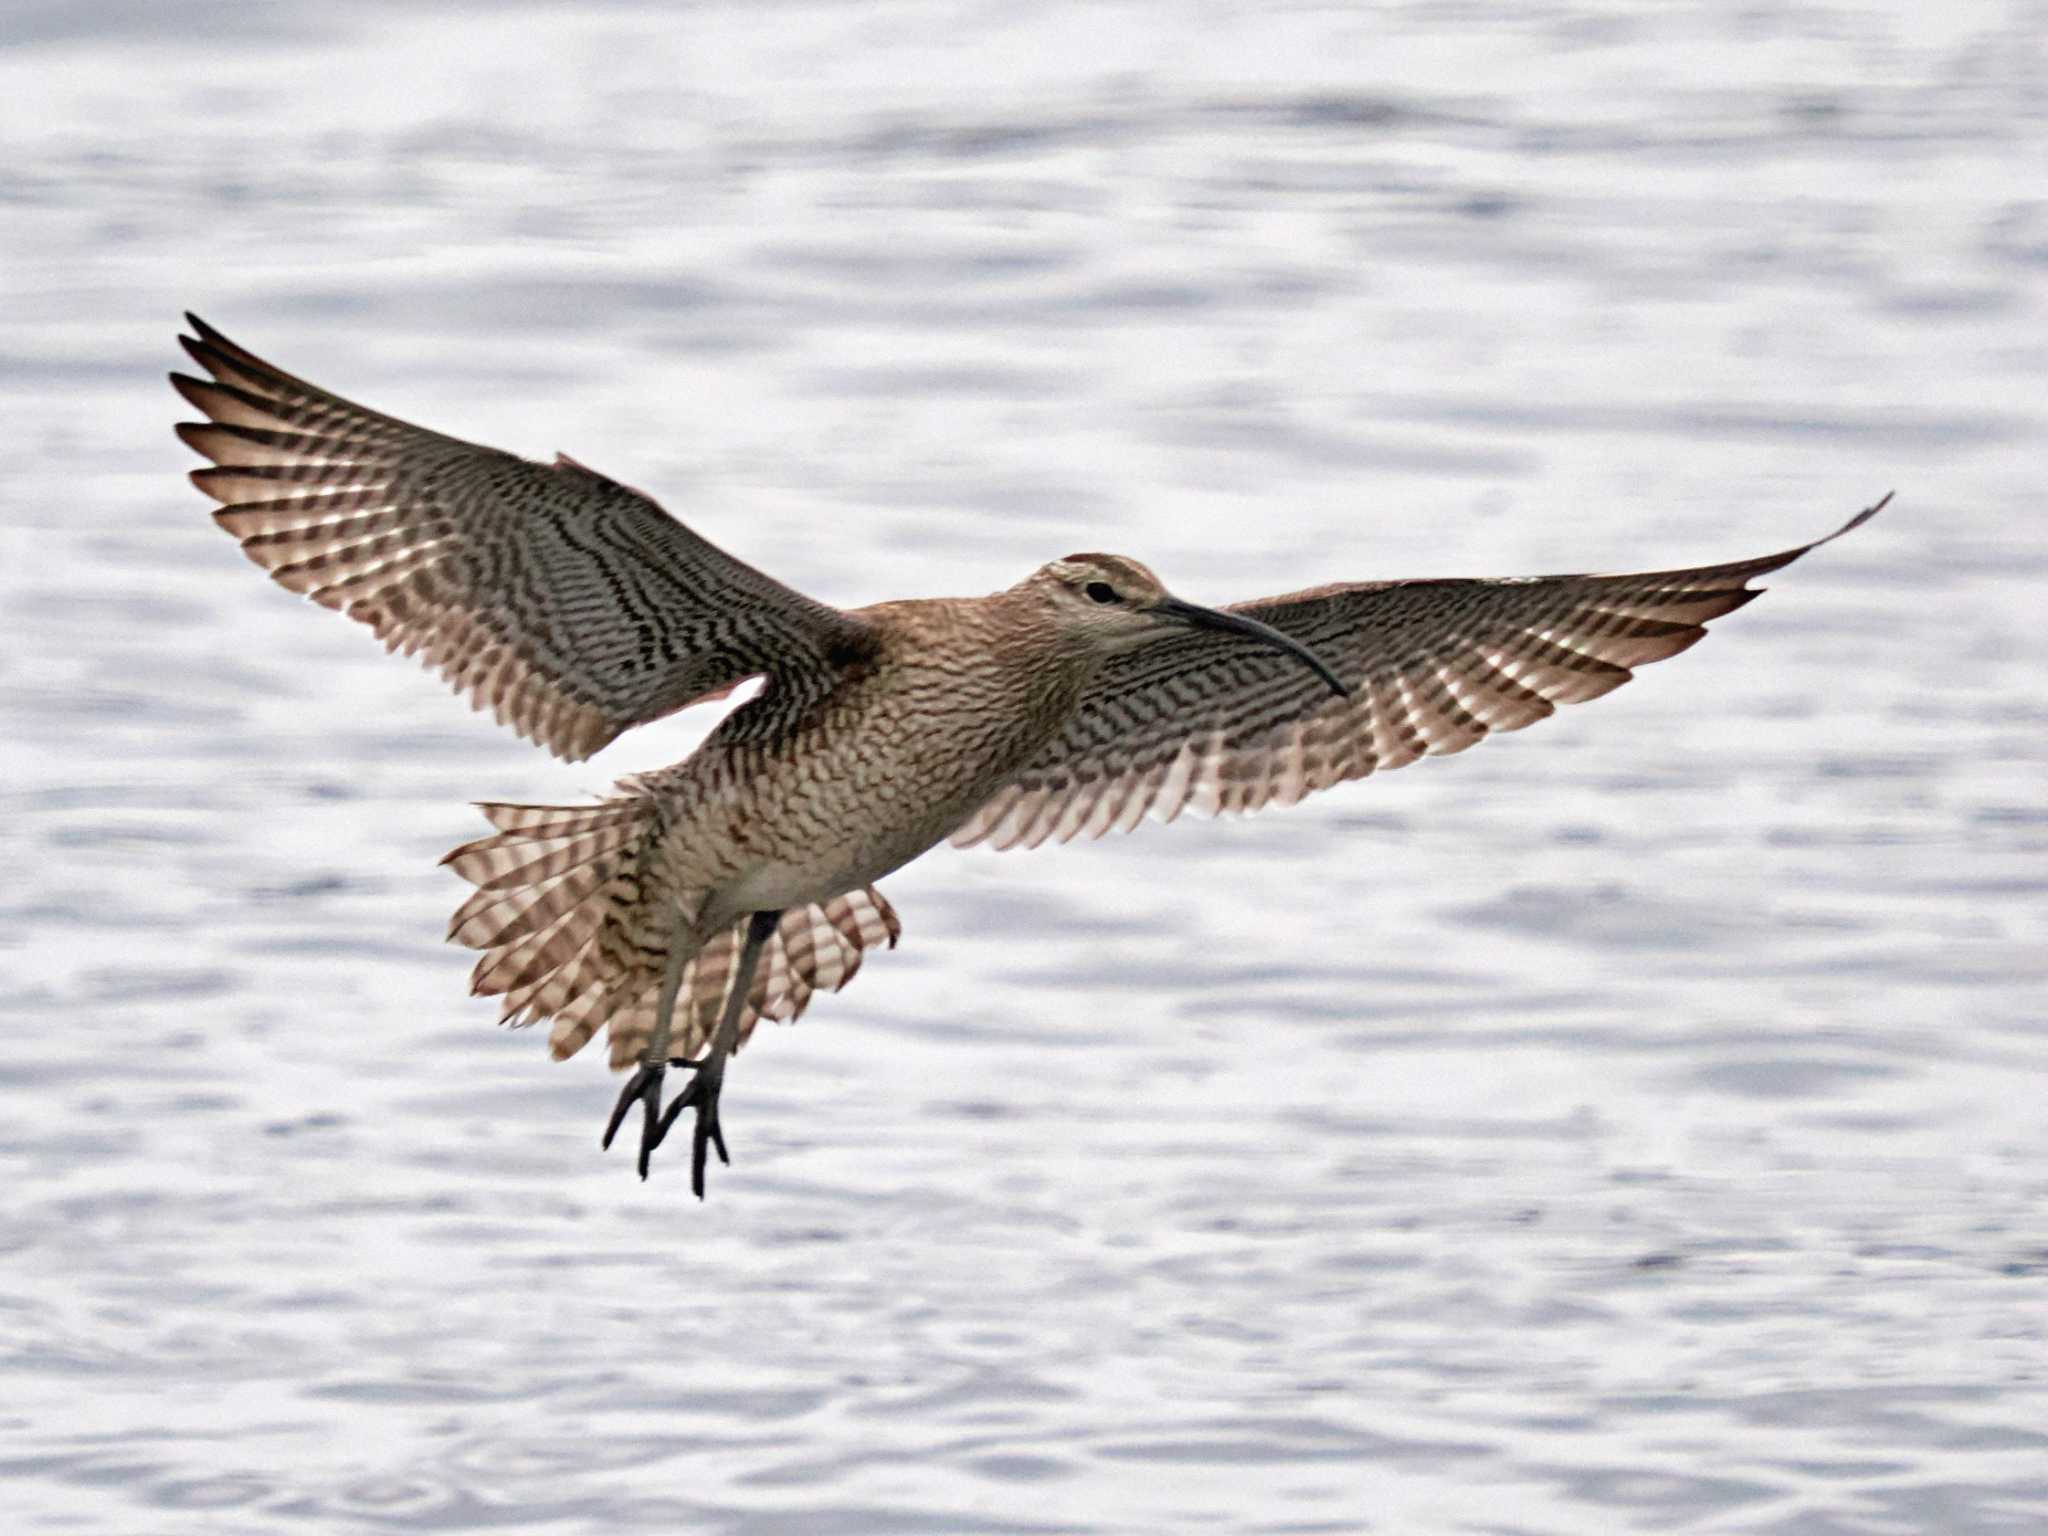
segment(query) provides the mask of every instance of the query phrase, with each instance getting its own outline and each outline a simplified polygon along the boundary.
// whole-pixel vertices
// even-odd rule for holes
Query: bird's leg
[[[684,970],[702,945],[694,941],[693,925],[678,908],[671,936],[658,1001],[655,1027],[634,1074],[622,1090],[600,1143],[607,1151],[635,1100],[643,1103],[644,1113],[638,1168],[641,1179],[647,1179],[651,1155],[667,1127],[658,1117],[672,1029],[673,1015]]]
[[[718,1119],[718,1104],[726,1061],[733,1052],[762,950],[775,932],[782,914],[778,911],[753,912],[719,1024],[702,1057],[694,1060],[678,1058],[670,1064],[692,1068],[695,1074],[689,1086],[670,1105],[654,1132],[657,1145],[685,1107],[695,1106],[696,1118],[693,1140],[692,1190],[700,1200],[704,1197],[707,1147],[714,1147],[722,1164],[731,1165]]]

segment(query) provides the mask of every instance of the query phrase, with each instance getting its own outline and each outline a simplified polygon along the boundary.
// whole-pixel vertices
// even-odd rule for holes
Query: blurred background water
[[[2033,1532],[2048,1522],[2048,1008],[2044,464],[2048,464],[2048,85],[2040,5],[965,5],[16,4],[0,9],[0,394],[8,440],[0,484],[0,1495],[10,1531],[450,1530],[783,1532]],[[187,484],[164,373],[187,305],[287,367],[420,422],[543,457],[559,448],[653,493],[710,537],[829,601],[992,590],[1070,548],[1129,551],[1196,600],[1223,601],[1338,578],[1640,568],[1743,557],[1809,540],[1894,486],[1894,508],[1621,694],[1518,735],[1246,822],[1191,824],[1035,855],[942,852],[888,881],[904,946],[739,1059],[725,1114],[737,1164],[696,1204],[677,1158],[644,1186],[595,1140],[616,1088],[589,1053],[563,1068],[464,993],[469,956],[439,942],[461,887],[433,861],[480,828],[469,799],[570,801],[682,754],[704,722],[665,721],[572,768],[549,760],[244,564]]]

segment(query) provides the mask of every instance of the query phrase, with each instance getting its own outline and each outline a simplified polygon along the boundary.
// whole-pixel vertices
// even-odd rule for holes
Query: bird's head
[[[1242,636],[1245,642],[1292,654],[1341,696],[1349,691],[1314,652],[1284,633],[1241,614],[1201,607],[1174,597],[1145,565],[1126,557],[1100,553],[1078,553],[1045,565],[1024,584],[1042,595],[1062,633],[1101,655],[1117,655],[1197,628]]]

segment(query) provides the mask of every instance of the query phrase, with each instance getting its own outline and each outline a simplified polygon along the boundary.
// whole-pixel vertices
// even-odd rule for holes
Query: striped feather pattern
[[[569,808],[492,804],[481,807],[497,832],[454,850],[442,861],[477,887],[450,920],[449,938],[483,952],[471,977],[473,993],[502,996],[501,1021],[513,1026],[552,1018],[551,1051],[558,1060],[574,1054],[601,1028],[608,1030],[612,1068],[633,1065],[652,1032],[666,952],[666,919],[642,934],[647,857],[660,830],[660,804],[647,794],[632,793],[596,806]],[[742,1020],[742,1043],[760,1018],[794,1021],[818,991],[839,991],[857,974],[868,947],[895,945],[902,929],[894,910],[877,889],[864,886],[824,902],[788,910],[763,952]],[[744,920],[712,936],[685,967],[673,1027],[673,1055],[694,1056],[705,1048],[722,1010],[746,927]],[[657,909],[673,911],[674,896],[662,890]]]
[[[222,506],[214,517],[278,583],[368,625],[389,650],[418,656],[498,720],[568,760],[589,756],[629,727],[728,691],[749,676],[767,674],[794,696],[821,694],[872,639],[864,622],[806,598],[726,554],[676,522],[652,500],[566,458],[546,466],[416,427],[359,406],[272,367],[190,315],[197,336],[180,339],[211,379],[172,374],[172,383],[209,421],[179,425],[180,438],[214,463],[191,478]]]
[[[1759,559],[1691,569],[1626,575],[1569,575],[1493,580],[1434,580],[1333,585],[1234,606],[1310,646],[1353,691],[1339,699],[1295,660],[1230,636],[1198,631],[1108,660],[1060,736],[952,835],[955,844],[1025,847],[1131,829],[1147,815],[1169,822],[1188,809],[1206,815],[1250,812],[1431,755],[1462,751],[1494,732],[1521,729],[1567,704],[1596,698],[1628,681],[1633,669],[1675,655],[1703,637],[1706,624],[1759,595],[1746,584],[1859,525],[1886,504],[1881,501],[1823,540]]]

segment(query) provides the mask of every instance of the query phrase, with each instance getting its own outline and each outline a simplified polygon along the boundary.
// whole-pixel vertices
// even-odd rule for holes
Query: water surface
[[[2033,8],[1311,7],[1144,4],[1005,10],[955,4],[521,8],[496,21],[380,4],[17,6],[0,19],[4,263],[0,710],[0,1450],[11,1529],[986,1532],[2022,1532],[2048,1521],[2047,1225],[2048,717],[2040,476],[2048,443],[2048,99]],[[1537,729],[1247,822],[1184,825],[1042,854],[939,853],[890,880],[905,943],[738,1061],[725,1115],[737,1162],[698,1206],[676,1161],[644,1187],[595,1138],[615,1088],[594,1058],[551,1066],[538,1034],[497,1032],[440,932],[462,888],[433,861],[480,829],[470,799],[573,801],[682,753],[702,723],[665,721],[574,767],[553,763],[246,566],[186,485],[164,373],[187,305],[278,361],[386,409],[538,456],[560,449],[653,492],[712,539],[830,601],[989,590],[1072,548],[1125,550],[1210,602],[1347,577],[1641,568],[1741,557],[1804,542],[1895,486],[1886,516],[1789,571],[1697,650]]]

